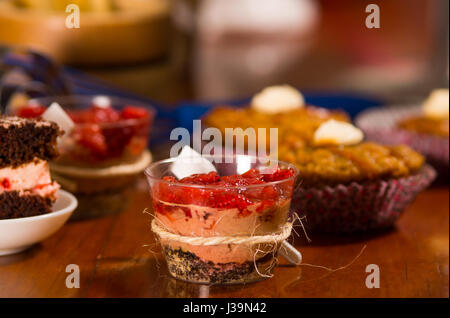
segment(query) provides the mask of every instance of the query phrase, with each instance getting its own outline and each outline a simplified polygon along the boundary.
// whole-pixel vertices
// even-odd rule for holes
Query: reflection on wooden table
[[[150,229],[151,216],[142,211],[152,205],[145,181],[141,178],[132,192],[131,204],[122,213],[95,219],[70,222],[54,236],[24,253],[0,258],[0,297],[449,297],[449,235],[448,187],[433,187],[422,193],[397,223],[397,227],[384,233],[336,237],[309,233],[312,240],[309,244],[302,234],[294,239],[296,247],[300,249],[305,263],[323,266],[333,269],[350,264],[342,270],[331,272],[319,267],[305,266],[291,267],[281,258],[273,278],[254,284],[226,286],[207,286],[188,283],[171,278],[166,268],[164,259]],[[365,283],[367,275],[366,266],[370,264],[377,264],[380,269],[380,289],[368,289]],[[80,269],[80,289],[70,289],[66,287],[66,279],[69,274],[65,271],[67,264],[77,264]],[[354,260],[364,246],[366,247],[362,254]]]

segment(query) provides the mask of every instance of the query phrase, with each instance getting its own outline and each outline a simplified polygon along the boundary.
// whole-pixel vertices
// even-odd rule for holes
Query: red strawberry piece
[[[131,106],[127,106],[122,110],[121,114],[121,118],[125,120],[134,119],[139,119],[140,123],[136,125],[136,135],[142,136],[146,136],[149,134],[150,120],[150,112],[146,109],[141,107]]]
[[[165,176],[161,179],[168,182],[177,182],[177,179],[175,177],[171,176]]]
[[[217,200],[215,202],[215,207],[220,208],[238,208],[241,212],[245,210],[252,202],[244,196],[243,195],[235,194],[229,194],[225,193],[216,197]]]
[[[19,117],[28,118],[35,118],[39,117],[45,112],[46,108],[47,107],[41,106],[26,106],[24,107],[19,109],[18,114]]]
[[[282,169],[278,168],[276,171],[271,174],[265,174],[263,175],[264,181],[268,182],[277,181],[283,180],[293,176],[294,174],[294,170],[289,168],[290,169]]]
[[[258,179],[262,178],[261,174],[260,173],[257,169],[251,169],[246,172],[242,174],[243,179],[244,178],[251,179]]]
[[[94,118],[94,122],[97,123],[108,123],[117,122],[120,120],[120,116],[119,112],[118,112],[111,107],[106,107],[106,108],[94,106],[91,110],[93,112]]]
[[[274,200],[278,198],[279,194],[277,188],[274,186],[267,186],[263,188],[261,196],[261,199],[266,200]]]
[[[88,110],[78,111],[74,111],[70,112],[70,117],[77,123],[92,123],[90,124],[96,123],[95,119],[95,115],[93,110],[91,109],[86,109]]]
[[[0,186],[4,187],[2,188],[4,189],[10,189],[11,185],[10,180],[7,178],[5,178],[1,181]]]
[[[174,202],[173,193],[172,188],[174,187],[172,185],[163,182],[159,183],[158,183],[154,190],[153,197],[156,199],[167,202]],[[167,176],[163,177],[163,180],[169,182],[174,182],[178,181],[174,177],[170,176]]]
[[[196,184],[205,185],[215,183],[219,181],[220,177],[216,172],[212,171],[207,174],[195,174],[184,178],[180,180],[181,183],[192,184]]]
[[[184,207],[181,209],[185,212],[185,216],[189,218],[192,218],[192,214],[189,208],[185,207]]]
[[[133,106],[127,106],[122,110],[121,115],[121,117],[124,119],[133,119],[148,118],[149,116],[149,112],[145,108]]]
[[[75,140],[82,146],[88,149],[94,155],[98,157],[102,157],[106,155],[107,151],[107,146],[103,135],[100,128],[98,124],[90,124],[88,125],[76,126],[73,135]]]
[[[119,156],[123,153],[125,149],[135,135],[135,127],[134,127],[128,125],[123,127],[106,127],[102,129],[102,133],[103,133],[108,150],[108,154],[112,157]]]
[[[246,186],[250,184],[248,180],[239,175],[233,175],[231,176],[226,176],[222,177],[222,181],[229,186]]]
[[[90,108],[82,111],[72,112],[72,116],[76,122],[83,123],[98,123],[96,124],[105,123],[110,123],[117,122],[121,119],[119,113],[111,107],[99,107],[94,105]]]
[[[83,113],[81,112],[72,111],[68,111],[67,113],[69,116],[74,122],[75,123],[83,123]]]

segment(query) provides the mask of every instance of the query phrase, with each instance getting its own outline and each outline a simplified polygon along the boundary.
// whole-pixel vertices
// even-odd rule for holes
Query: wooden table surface
[[[326,236],[310,233],[312,243],[307,243],[304,237],[296,238],[295,245],[303,253],[303,262],[335,269],[347,265],[344,269],[332,272],[318,267],[305,266],[291,267],[282,258],[273,278],[253,284],[229,286],[207,286],[187,283],[171,278],[165,266],[165,262],[150,230],[151,216],[142,212],[151,204],[145,180],[141,178],[131,192],[130,205],[121,213],[100,218],[69,222],[52,237],[20,254],[0,257],[0,297],[449,297],[449,187],[434,187],[420,194],[399,221],[396,228],[381,234],[346,237]],[[378,264],[380,272],[380,289],[368,289],[365,283],[367,275],[366,266],[370,264]],[[80,271],[80,288],[67,289],[65,281],[68,275],[65,270],[68,264],[78,264]],[[363,253],[354,261],[365,245]]]

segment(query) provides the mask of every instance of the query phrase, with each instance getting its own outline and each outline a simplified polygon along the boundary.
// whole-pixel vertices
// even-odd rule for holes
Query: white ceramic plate
[[[63,190],[59,190],[58,198],[53,206],[53,212],[41,215],[30,217],[0,220],[0,255],[7,255],[21,252],[36,243],[40,242],[53,234],[64,225],[78,205],[76,198],[71,194]]]

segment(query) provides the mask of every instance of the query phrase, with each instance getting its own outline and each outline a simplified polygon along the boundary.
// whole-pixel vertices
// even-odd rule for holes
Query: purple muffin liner
[[[424,155],[429,163],[434,166],[440,175],[448,175],[449,167],[449,139],[444,137],[418,133],[402,129],[398,127],[398,121],[412,116],[421,114],[421,106],[411,106],[409,107],[391,107],[370,109],[360,114],[355,121],[357,126],[363,130],[367,139],[385,144],[405,144],[409,146]]]
[[[354,182],[348,185],[340,184],[334,187],[314,188],[298,188],[294,193],[292,202],[293,210],[301,216],[306,216],[305,226],[309,229],[323,232],[346,233],[385,229],[392,226],[401,214],[410,204],[420,192],[429,186],[436,176],[435,170],[430,165],[425,165],[416,173],[408,177],[397,179],[373,181],[364,183],[358,183]]]

